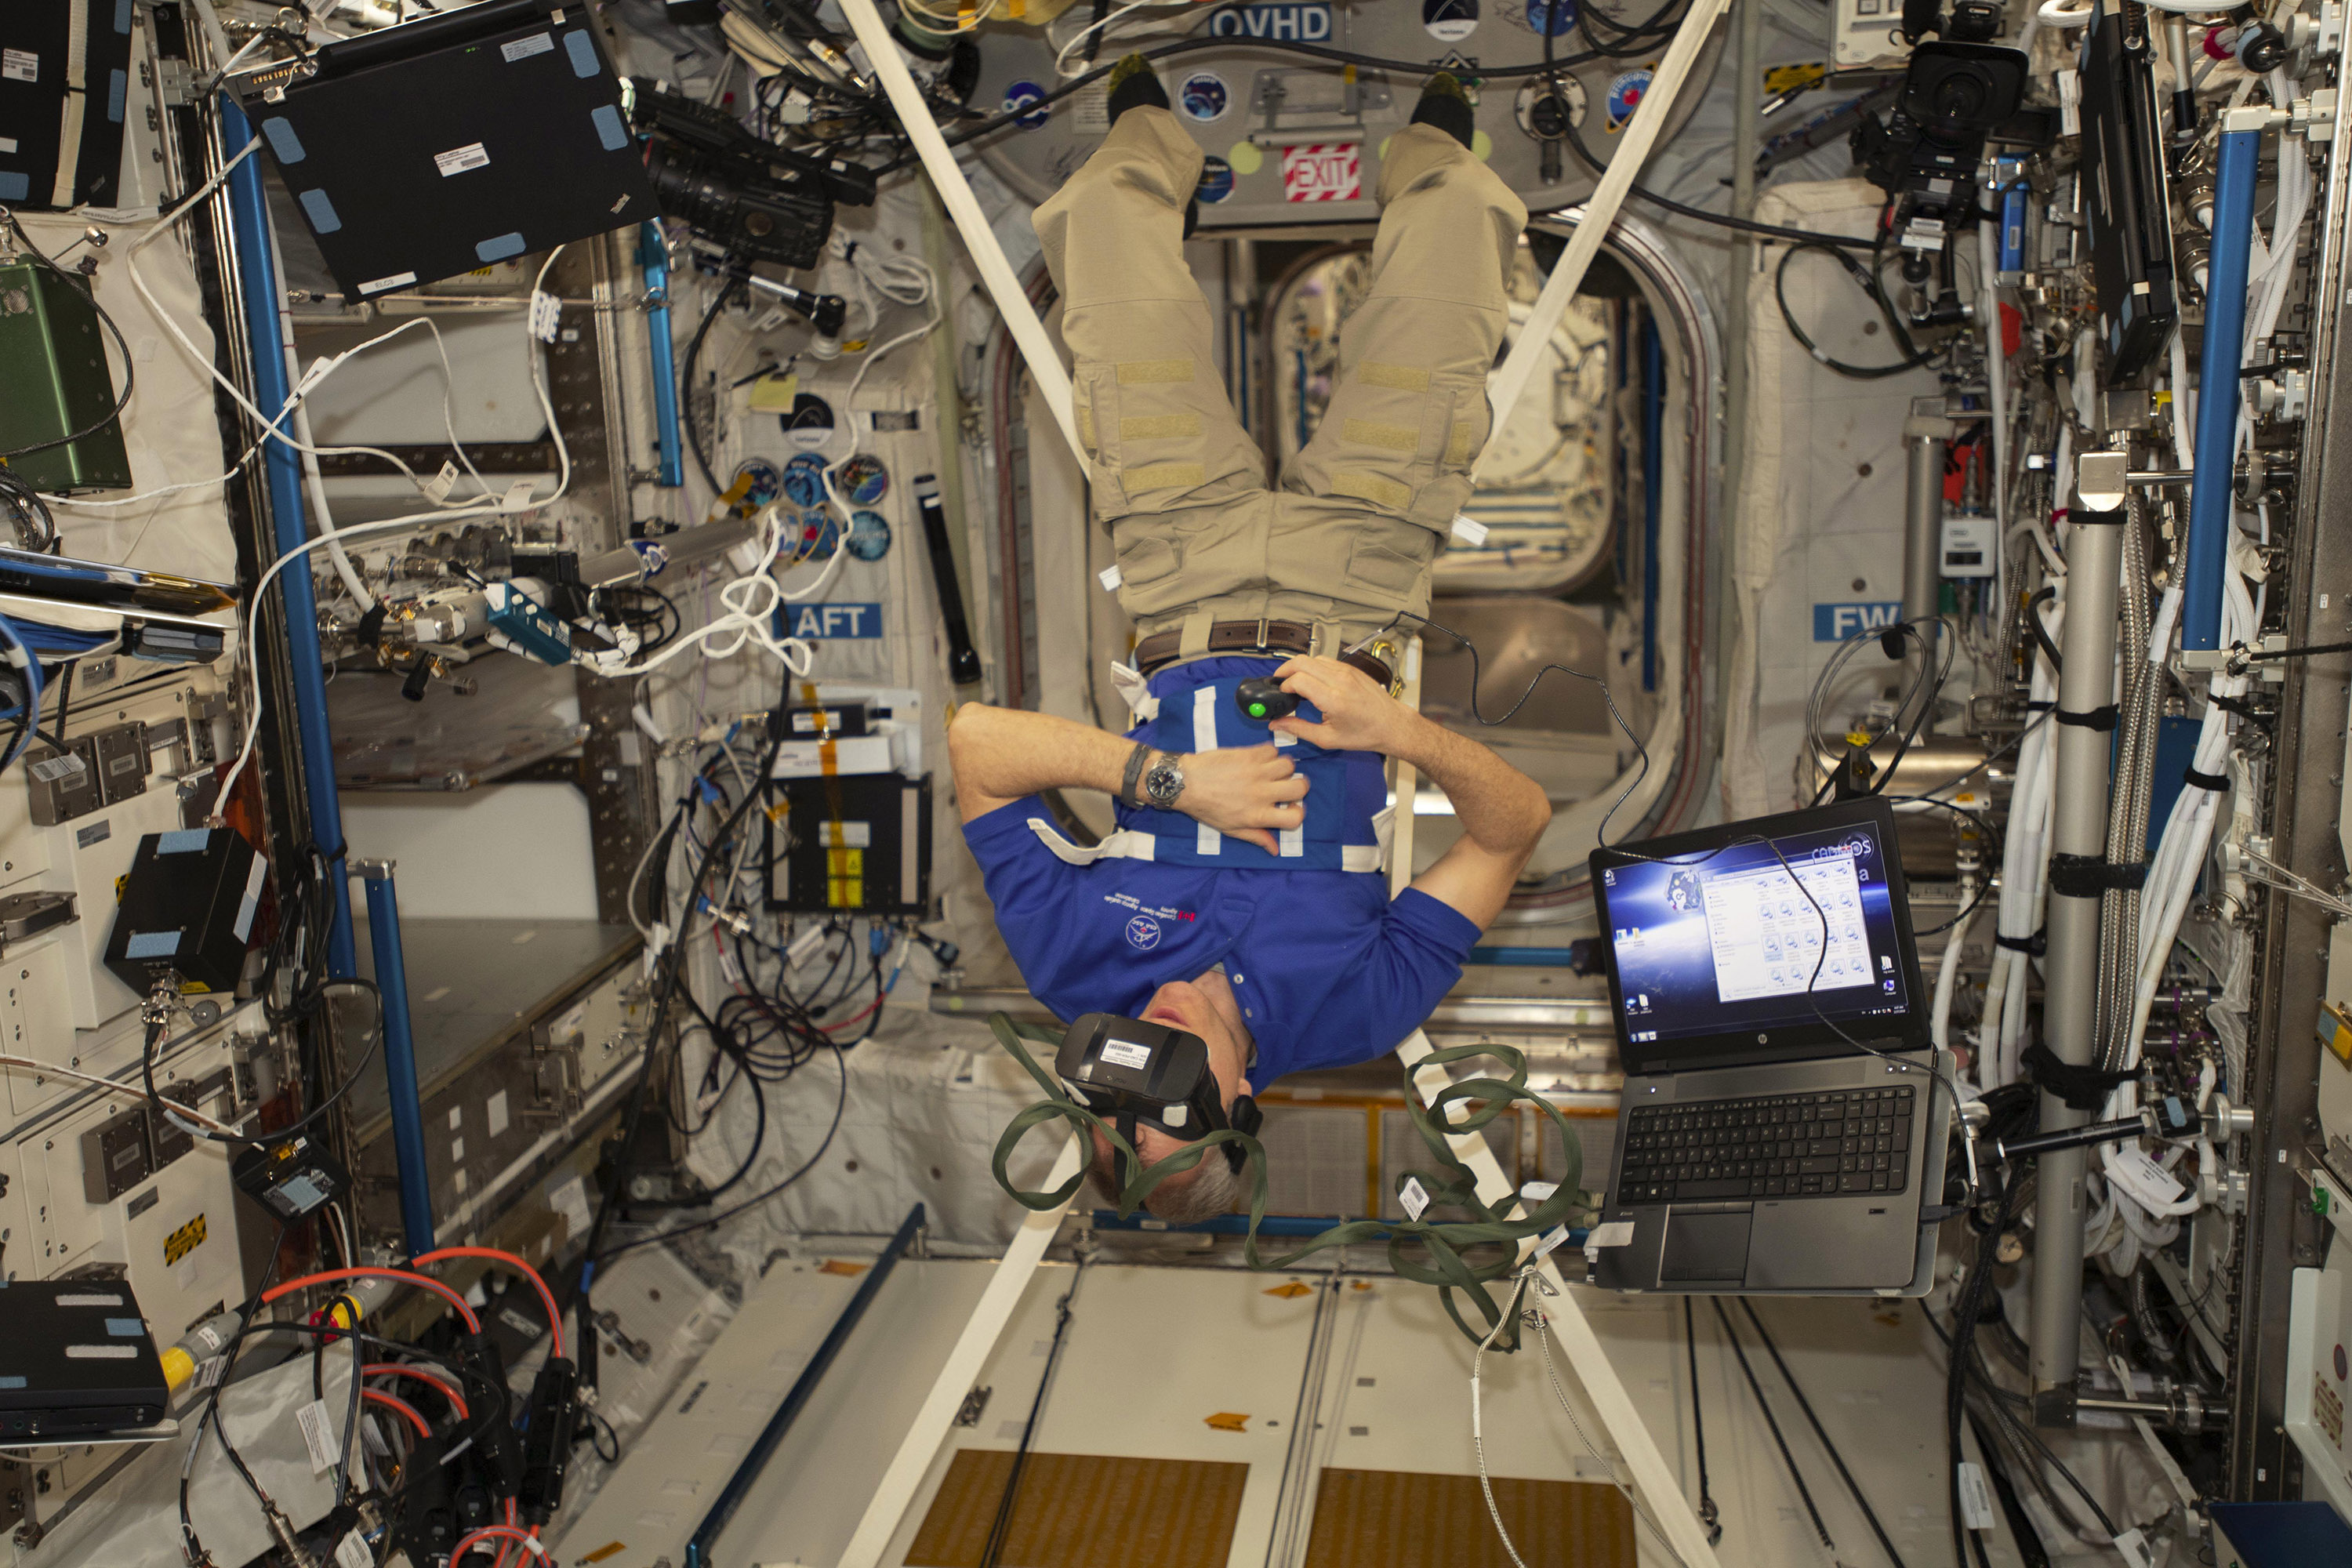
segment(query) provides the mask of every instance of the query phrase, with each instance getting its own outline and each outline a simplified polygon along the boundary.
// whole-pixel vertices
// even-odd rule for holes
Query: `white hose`
[[[1931,1016],[1931,1034],[1936,1047],[1940,1051],[1948,1047],[1948,1021],[1956,986],[1958,959],[1975,923],[1977,911],[1972,910],[1948,932],[1947,943],[1938,962]],[[1976,1067],[1980,1084],[1983,1064],[1980,1057]]]

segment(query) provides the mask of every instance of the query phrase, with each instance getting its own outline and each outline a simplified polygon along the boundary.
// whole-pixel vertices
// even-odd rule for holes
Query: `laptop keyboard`
[[[1637,1107],[1630,1112],[1616,1202],[1625,1204],[1903,1193],[1906,1184],[1915,1089],[1897,1088]]]

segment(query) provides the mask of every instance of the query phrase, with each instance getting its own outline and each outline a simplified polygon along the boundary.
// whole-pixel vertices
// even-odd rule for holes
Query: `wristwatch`
[[[1162,752],[1158,761],[1151,765],[1143,776],[1143,794],[1149,805],[1161,810],[1173,810],[1186,783],[1176,755]]]

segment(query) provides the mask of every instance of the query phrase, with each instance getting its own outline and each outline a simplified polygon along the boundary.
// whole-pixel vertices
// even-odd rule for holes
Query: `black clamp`
[[[2091,900],[2109,891],[2137,890],[2143,887],[2148,867],[2147,861],[2114,862],[2100,857],[2058,853],[2052,856],[2049,877],[2050,892],[2063,897]]]
[[[2082,712],[2072,712],[2060,709],[2053,712],[2058,723],[2103,731],[2114,731],[2119,724],[2119,706],[2111,703],[2106,705]]]
[[[1995,946],[2037,957],[2045,956],[2047,949],[2047,932],[2045,928],[2024,937],[2014,937],[1996,931],[1994,938]]]
[[[2231,787],[2231,781],[2226,774],[2202,773],[2191,766],[2185,769],[2182,777],[2185,785],[2218,794],[2226,792]]]

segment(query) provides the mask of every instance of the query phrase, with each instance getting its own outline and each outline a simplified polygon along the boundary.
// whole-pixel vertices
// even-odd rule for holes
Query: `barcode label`
[[[489,162],[485,145],[478,142],[436,154],[435,162],[444,178],[474,169],[486,166]]]
[[[1963,1521],[1969,1530],[1980,1531],[1993,1530],[1996,1521],[1993,1505],[1984,1471],[1981,1467],[1972,1462],[1962,1461],[1958,1471],[1958,1493]]]
[[[505,62],[511,63],[541,54],[553,52],[554,47],[551,33],[543,32],[514,40],[501,46],[500,52]]]
[[[306,1447],[314,1474],[322,1474],[336,1463],[337,1447],[332,1436],[328,1408],[323,1400],[314,1400],[296,1409],[295,1417]]]
[[[1418,1221],[1430,1205],[1431,1197],[1416,1178],[1407,1177],[1399,1192],[1400,1203],[1411,1219]]]
[[[87,770],[79,755],[64,753],[30,763],[27,770],[34,780],[42,783],[52,783],[80,774]]]
[[[0,79],[33,82],[38,79],[39,57],[34,52],[13,48],[0,49]]]

